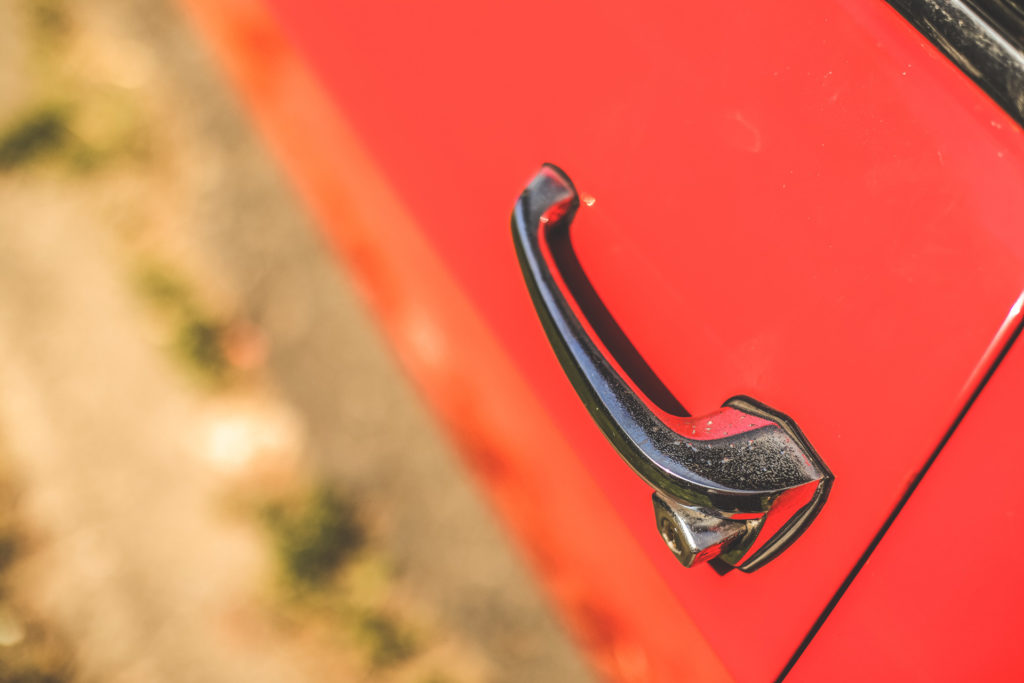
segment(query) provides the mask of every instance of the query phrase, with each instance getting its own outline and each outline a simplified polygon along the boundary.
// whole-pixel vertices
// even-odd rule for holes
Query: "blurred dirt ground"
[[[172,3],[165,0],[0,0],[0,682],[58,681],[583,681],[591,678],[480,496],[393,361],[383,341],[253,132],[210,58]]]

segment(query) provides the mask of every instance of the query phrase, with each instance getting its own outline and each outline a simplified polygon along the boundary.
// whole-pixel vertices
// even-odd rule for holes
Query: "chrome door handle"
[[[605,357],[580,323],[553,276],[541,247],[541,235],[567,234],[580,202],[569,176],[558,168],[546,163],[520,196],[512,215],[512,233],[523,275],[545,331],[566,374],[596,423],[626,463],[655,489],[653,497],[659,533],[686,567],[713,558],[720,571],[732,567],[751,572],[777,556],[809,525],[825,501],[834,478],[793,421],[746,396],[729,399],[719,410],[701,417],[680,417],[655,413]]]

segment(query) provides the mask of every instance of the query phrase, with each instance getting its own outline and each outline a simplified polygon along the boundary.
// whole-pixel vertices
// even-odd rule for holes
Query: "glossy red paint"
[[[512,4],[441,2],[396,8],[384,3],[268,0],[275,13],[271,21],[257,2],[188,2],[209,24],[249,15],[248,30],[213,32],[270,133],[363,283],[410,368],[478,459],[498,500],[578,624],[596,624],[616,645],[591,637],[607,672],[625,680],[722,675],[716,656],[738,680],[769,680],[782,668],[917,473],[1009,334],[1008,312],[1024,287],[1024,239],[1017,228],[1024,205],[1024,137],[1014,122],[886,5],[831,1],[692,6],[667,3]],[[521,187],[544,160],[559,163],[596,202],[578,214],[573,246],[586,275],[646,362],[691,412],[710,412],[732,394],[746,393],[793,416],[837,477],[831,500],[807,534],[775,562],[752,576],[682,569],[662,546],[652,523],[648,489],[617,459],[574,396],[544,340],[521,281],[507,232],[507,215]],[[305,56],[301,62],[276,32],[279,22]],[[644,303],[654,297],[672,318],[655,317]],[[308,62],[328,94],[306,72]]]
[[[564,437],[440,259],[356,135],[262,4],[249,0],[183,0],[183,4],[213,48],[248,103],[258,125],[322,223],[326,233],[388,333],[407,368],[460,443],[462,451],[516,536],[528,540],[525,550],[581,644],[591,652],[593,662],[604,678],[626,681],[730,680],[716,655],[649,563],[585,468],[574,458]]]
[[[1024,383],[1024,348],[1018,343],[1012,348],[839,605],[795,667],[788,681],[1024,681],[1024,662],[1019,645],[1024,628],[1024,585],[1019,574],[1024,561],[1024,502],[1019,489],[1024,477],[1024,456],[1020,433],[1020,391]]]
[[[1024,139],[1008,117],[886,5],[831,2],[746,3],[725,13],[714,5],[594,3],[586,7],[525,1],[507,5],[450,2],[395,9],[382,3],[271,3],[464,291],[499,338],[643,548],[735,677],[760,681],[778,672],[873,536],[964,402],[964,388],[1024,284],[1024,245],[1014,226],[1024,206]],[[646,489],[614,456],[575,399],[546,347],[520,282],[504,228],[495,225],[523,183],[545,159],[559,163],[596,202],[577,217],[576,251],[589,279],[644,358],[689,410],[706,413],[734,393],[748,394],[793,415],[837,477],[831,500],[810,531],[781,558],[753,576],[682,571],[664,549],[651,524]],[[676,316],[651,317],[648,296]]]

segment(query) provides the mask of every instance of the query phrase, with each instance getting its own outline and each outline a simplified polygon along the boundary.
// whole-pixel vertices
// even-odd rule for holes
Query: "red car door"
[[[199,0],[188,3],[221,50],[274,142],[360,279],[407,363],[454,432],[604,672],[621,680],[770,680],[782,673],[863,559],[1020,324],[1024,239],[1017,227],[1024,208],[1024,138],[1014,120],[892,8],[881,2],[711,3],[419,3]],[[669,412],[708,413],[736,394],[750,395],[792,416],[835,476],[830,498],[806,533],[776,559],[752,574],[682,567],[667,550],[653,523],[649,487],[622,462],[591,420],[552,354],[523,283],[506,223],[515,198],[544,161],[565,169],[584,199],[573,226],[572,250],[578,269],[628,343],[609,349],[638,386]]]

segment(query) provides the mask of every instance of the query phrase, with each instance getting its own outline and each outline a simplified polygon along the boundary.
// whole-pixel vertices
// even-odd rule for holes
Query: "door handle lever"
[[[719,410],[701,417],[680,417],[656,413],[619,373],[593,341],[573,311],[549,267],[540,239],[567,233],[579,206],[578,194],[568,176],[554,165],[545,164],[519,197],[511,217],[513,239],[525,281],[548,338],[561,365],[594,420],[624,461],[654,489],[653,498],[659,534],[685,567],[713,559],[720,570],[734,567],[751,572],[777,556],[805,530],[827,499],[833,476],[791,418],[747,397],[730,398]]]

